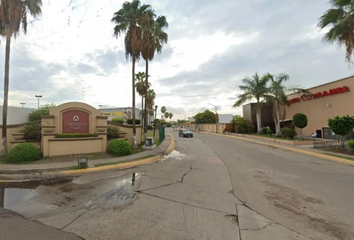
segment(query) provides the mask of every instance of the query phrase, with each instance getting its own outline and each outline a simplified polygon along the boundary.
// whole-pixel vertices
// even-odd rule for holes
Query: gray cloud
[[[99,68],[101,68],[105,74],[110,75],[111,71],[116,71],[118,70],[118,66],[119,64],[123,64],[127,62],[125,58],[125,54],[123,51],[119,51],[115,48],[108,48],[110,49],[100,50],[96,50],[92,53],[87,54],[86,57],[91,61],[95,62]]]

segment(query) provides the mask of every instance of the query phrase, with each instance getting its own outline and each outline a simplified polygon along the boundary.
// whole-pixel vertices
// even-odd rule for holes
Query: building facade
[[[18,107],[8,106],[7,123],[8,125],[15,124],[19,124],[28,122],[28,115],[37,109],[26,108]],[[0,125],[2,125],[2,118],[3,110],[3,106],[0,106]]]
[[[301,131],[305,135],[310,135],[316,132],[318,136],[324,138],[334,138],[333,135],[328,126],[328,119],[333,118],[336,116],[346,116],[344,115],[354,116],[354,91],[354,76],[346,78],[321,85],[308,89],[311,94],[292,94],[287,96],[290,103],[290,107],[285,107],[285,114],[282,110],[280,114],[284,116],[284,123],[287,125],[292,122],[292,117],[297,113],[302,113],[306,115],[308,119],[308,126]]]
[[[263,105],[262,103],[261,114],[261,127],[270,127],[274,132],[275,128],[273,117],[273,106],[270,104],[264,103]],[[257,127],[256,110],[256,103],[248,103],[250,104],[243,105],[243,118],[251,123],[252,123],[255,132],[257,131]]]
[[[301,131],[304,136],[309,136],[314,133],[317,133],[317,137],[329,139],[337,138],[330,130],[328,126],[328,119],[333,118],[336,116],[344,116],[348,115],[354,117],[354,89],[354,76],[352,76],[307,89],[310,92],[306,94],[297,93],[288,95],[290,106],[280,107],[281,127],[293,127],[292,119],[295,114],[302,113],[306,115],[308,119],[308,126]],[[273,106],[271,105],[263,105],[262,110],[262,127],[269,125],[274,131]],[[251,122],[256,126],[256,117],[254,107],[255,109],[255,103],[251,103],[243,106],[243,117]],[[295,129],[299,134],[299,129]]]

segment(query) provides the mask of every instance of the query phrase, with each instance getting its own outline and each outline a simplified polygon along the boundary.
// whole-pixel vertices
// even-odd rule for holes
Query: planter
[[[13,136],[15,140],[23,140],[24,138],[24,133],[13,133],[12,136]]]

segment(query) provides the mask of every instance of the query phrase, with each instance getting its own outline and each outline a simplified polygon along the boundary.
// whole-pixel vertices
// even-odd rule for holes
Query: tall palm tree
[[[162,106],[161,109],[162,115],[162,119],[164,115],[167,110],[168,109],[164,106]]]
[[[151,11],[151,6],[146,4],[142,5],[139,0],[132,0],[132,2],[124,2],[121,9],[119,11],[115,12],[111,21],[115,24],[114,31],[114,36],[118,38],[121,34],[125,33],[125,36],[124,40],[125,44],[125,55],[127,60],[130,58],[132,61],[132,108],[133,130],[133,148],[137,148],[136,139],[135,110],[135,62],[140,60],[142,32],[141,23],[144,15]]]
[[[261,112],[262,100],[263,98],[266,94],[269,89],[267,88],[268,78],[264,76],[260,77],[257,72],[256,74],[251,77],[247,77],[242,80],[242,85],[239,86],[239,89],[244,92],[243,93],[239,95],[237,100],[234,104],[233,107],[239,107],[243,105],[244,103],[253,99],[256,99],[256,105],[255,112],[256,110],[257,129],[257,133],[260,134],[262,126],[261,125]]]
[[[174,114],[170,113],[169,114],[170,121],[172,119],[173,115]]]
[[[165,111],[164,116],[166,120],[169,116],[169,113],[167,112],[166,113]]]
[[[345,59],[350,64],[354,48],[354,11],[353,13],[354,5],[354,0],[332,0],[333,8],[328,10],[319,18],[319,22],[317,26],[322,29],[331,26],[330,30],[324,35],[322,40],[325,42],[336,43],[340,45],[344,44],[346,47],[346,54]]]
[[[141,97],[142,110],[141,111],[141,124],[144,125],[144,122],[145,120],[143,116],[144,116],[144,99],[146,92],[146,90],[150,87],[146,87],[145,76],[145,72],[139,72],[135,75],[136,81],[137,81],[135,85],[136,89],[136,90]],[[141,140],[142,139],[143,131],[141,131]],[[145,138],[143,139],[146,139],[146,135]],[[148,84],[150,85],[150,83]]]
[[[290,102],[288,100],[287,96],[289,93],[300,92],[304,94],[309,94],[311,93],[307,90],[299,88],[291,88],[284,86],[284,83],[289,80],[289,75],[284,73],[275,75],[268,73],[264,76],[270,82],[270,86],[267,92],[263,97],[265,102],[273,104],[273,116],[275,124],[276,136],[281,136],[281,127],[280,122],[284,119],[285,113],[285,107],[290,106]],[[283,115],[282,119],[280,115],[280,110],[281,106],[283,109]]]
[[[11,38],[14,37],[15,38],[19,35],[21,28],[26,35],[27,31],[27,18],[29,14],[35,18],[41,14],[42,0],[27,0],[23,1],[15,0],[1,0],[0,5],[0,30],[2,34],[6,38],[5,57],[5,65],[4,88],[3,110],[2,131],[2,143],[1,154],[6,156],[7,152],[7,116],[8,104],[9,82],[10,55]]]
[[[156,50],[159,54],[162,52],[162,48],[163,44],[168,42],[168,34],[164,30],[168,28],[168,24],[165,16],[160,16],[156,18],[156,15],[151,11],[144,15],[142,23],[143,28],[142,37],[143,35],[141,50],[142,50],[141,54],[146,63],[145,70],[146,77],[145,81],[148,86],[149,72],[149,61],[152,61],[154,57]],[[144,134],[146,137],[147,131],[147,127],[145,123],[144,128]],[[146,113],[144,116],[146,122],[147,115]],[[145,114],[146,112],[146,106],[147,106],[145,102]]]
[[[146,105],[148,109],[153,110],[154,106],[155,103],[154,103],[156,96],[156,94],[154,90],[152,89],[148,89],[148,91],[146,99]]]

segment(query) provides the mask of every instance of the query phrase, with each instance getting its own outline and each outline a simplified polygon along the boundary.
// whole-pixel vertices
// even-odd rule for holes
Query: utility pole
[[[101,109],[103,105],[98,105],[100,109]]]
[[[26,103],[19,103],[22,105],[22,109],[23,107]]]
[[[216,133],[218,133],[218,117],[217,110],[217,106],[210,103],[207,104],[211,105],[215,107],[216,121]]]
[[[42,98],[42,95],[35,95],[35,96],[38,100],[38,110],[40,107],[39,108],[40,105],[40,98]]]

